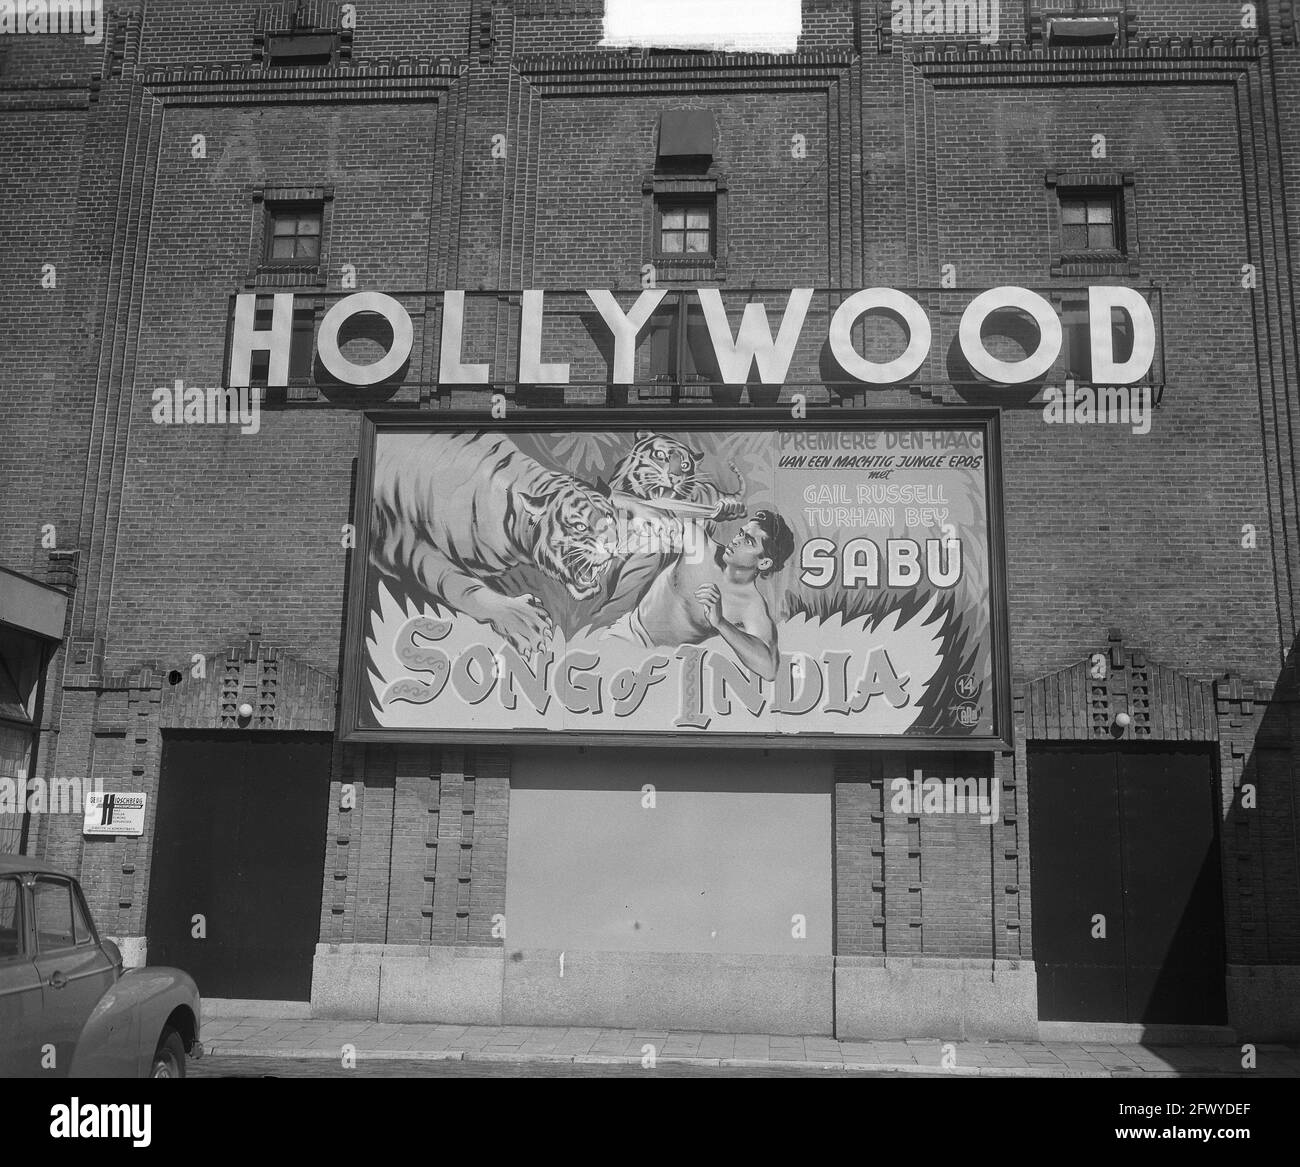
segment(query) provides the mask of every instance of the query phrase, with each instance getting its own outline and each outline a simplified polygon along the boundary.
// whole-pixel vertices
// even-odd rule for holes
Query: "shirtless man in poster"
[[[607,635],[640,643],[648,647],[699,644],[718,634],[732,649],[742,664],[765,680],[774,681],[778,665],[777,632],[767,604],[754,582],[780,569],[794,550],[794,535],[779,513],[759,510],[726,545],[715,542],[699,524],[694,525],[696,537],[683,545],[703,549],[704,554],[681,553],[656,577],[635,608],[613,624]]]

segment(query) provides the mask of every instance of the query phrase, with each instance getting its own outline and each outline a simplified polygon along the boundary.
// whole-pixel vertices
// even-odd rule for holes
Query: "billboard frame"
[[[1007,601],[1000,409],[955,407],[938,410],[854,410],[832,407],[808,407],[806,415],[794,420],[789,409],[762,407],[701,407],[684,411],[650,408],[577,407],[514,409],[506,419],[495,419],[486,410],[368,411],[363,414],[357,462],[354,523],[356,539],[347,573],[346,616],[337,736],[342,743],[640,746],[981,752],[1014,750],[1010,676],[1009,615]],[[993,734],[980,738],[958,737],[751,732],[701,733],[670,729],[655,733],[606,731],[478,730],[362,726],[358,717],[364,666],[365,614],[376,440],[381,432],[462,430],[523,431],[554,430],[635,431],[646,427],[672,431],[816,429],[979,429],[983,432],[988,545]]]

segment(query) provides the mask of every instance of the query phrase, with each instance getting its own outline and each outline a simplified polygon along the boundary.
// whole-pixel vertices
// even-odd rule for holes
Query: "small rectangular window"
[[[289,205],[272,204],[267,206],[267,229],[263,260],[265,265],[293,265],[314,266],[319,262],[323,219],[323,208],[318,204]]]
[[[43,878],[38,878],[33,888],[33,896],[38,948],[43,952],[72,947],[76,944],[70,885],[66,881]]]
[[[338,47],[338,37],[334,34],[314,34],[291,33],[269,35],[267,46],[269,63],[274,66],[327,66],[333,63]]]
[[[1071,49],[1104,48],[1122,43],[1122,4],[1117,0],[1053,0],[1045,9],[1042,15],[1046,43],[1050,46]]]
[[[1066,256],[1084,256],[1096,254],[1111,256],[1122,254],[1124,249],[1121,231],[1120,194],[1111,188],[1096,188],[1084,190],[1060,190],[1059,195],[1061,219],[1061,251]]]
[[[694,256],[711,259],[715,252],[715,199],[682,200],[664,198],[657,203],[657,234],[658,254],[662,257],[688,259]]]
[[[16,877],[2,877],[0,881],[0,961],[24,955],[26,945],[21,907],[21,887]]]

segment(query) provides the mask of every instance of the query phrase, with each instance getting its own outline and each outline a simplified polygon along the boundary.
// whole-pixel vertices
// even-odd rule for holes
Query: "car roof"
[[[13,854],[0,854],[0,875],[29,872],[33,873],[69,876],[70,872],[33,857]]]

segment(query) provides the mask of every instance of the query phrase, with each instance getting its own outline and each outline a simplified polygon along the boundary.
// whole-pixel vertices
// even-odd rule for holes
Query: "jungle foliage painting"
[[[715,742],[728,735],[990,742],[1005,732],[998,656],[1000,578],[990,530],[990,431],[984,421],[768,428],[677,425],[659,417],[636,428],[475,423],[371,424],[349,643],[346,735],[368,739],[572,733],[694,736]]]

